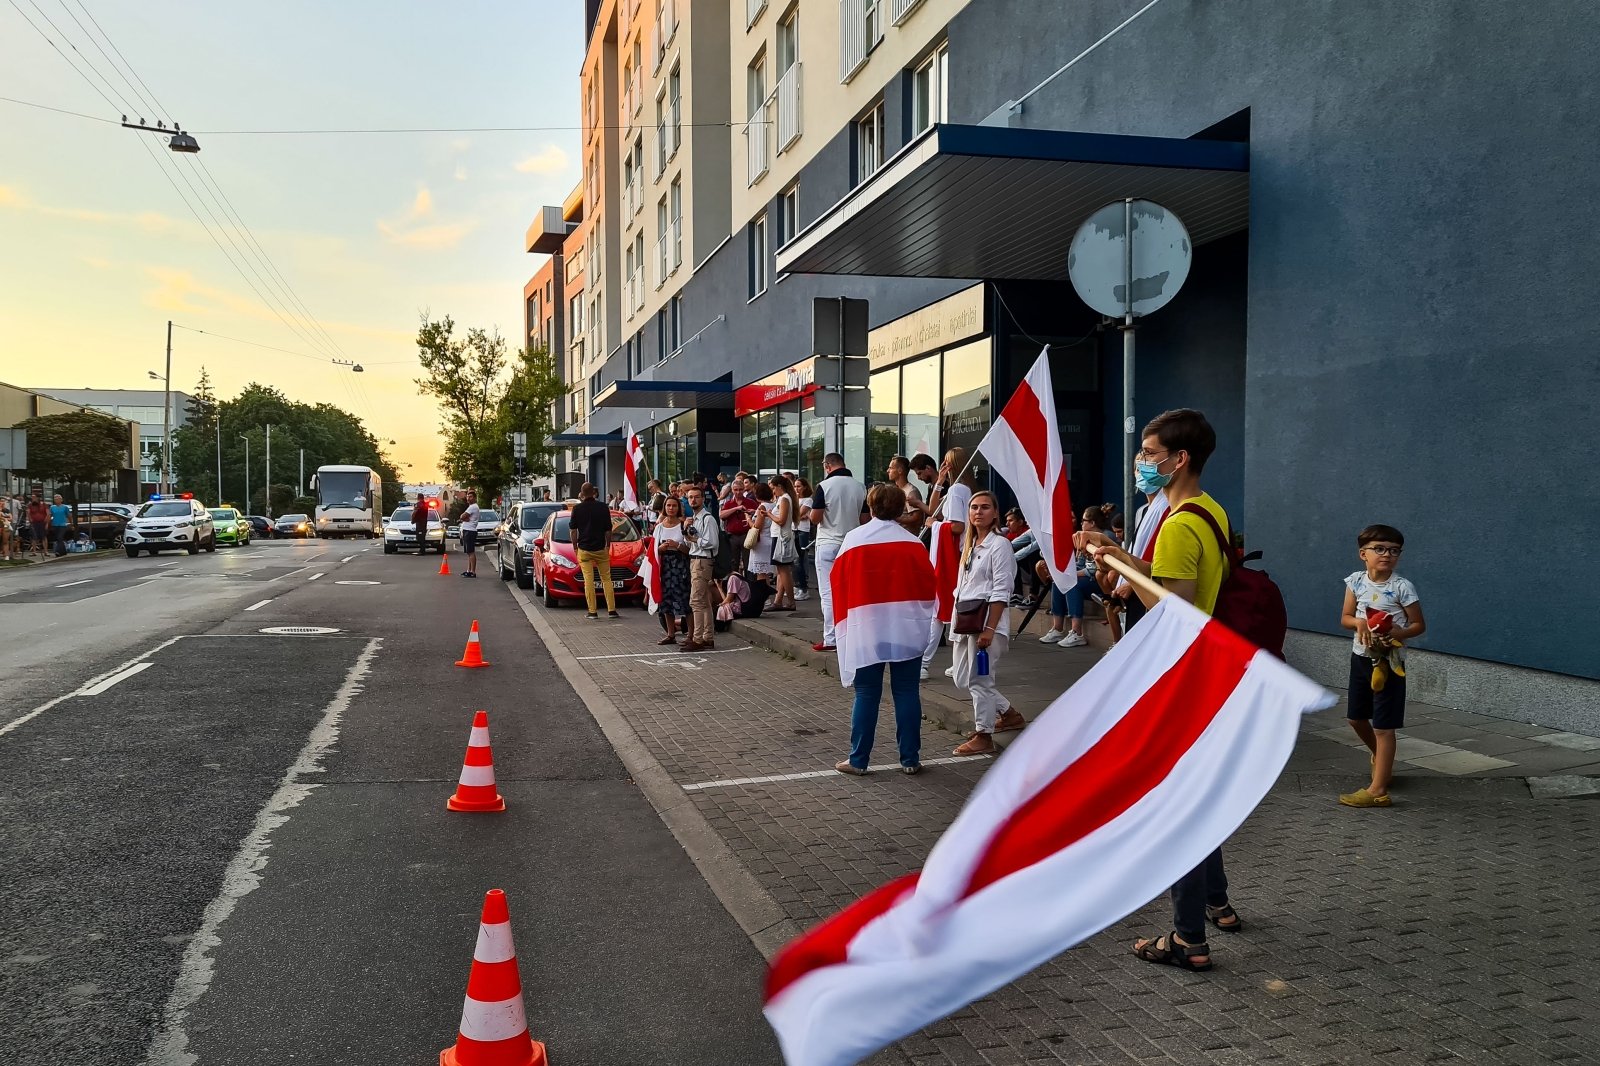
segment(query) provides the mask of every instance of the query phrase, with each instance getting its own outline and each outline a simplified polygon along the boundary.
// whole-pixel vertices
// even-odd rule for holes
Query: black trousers
[[[1223,861],[1222,851],[1220,847],[1172,886],[1173,926],[1179,936],[1189,944],[1206,942],[1205,908],[1209,905],[1219,907],[1228,904],[1227,881]]]

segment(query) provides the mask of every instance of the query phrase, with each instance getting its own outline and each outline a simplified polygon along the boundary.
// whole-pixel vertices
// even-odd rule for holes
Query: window
[[[577,338],[584,332],[584,310],[582,294],[571,297],[569,309],[569,338]]]
[[[766,215],[762,214],[755,219],[749,228],[749,296],[752,300],[767,289],[767,222]]]
[[[674,178],[669,188],[669,204],[671,228],[672,256],[672,266],[675,270],[683,262],[683,242],[682,238],[683,208],[681,176]]]
[[[665,307],[656,313],[657,347],[656,362],[663,362],[671,350],[669,346],[668,321],[668,311]]]
[[[683,342],[682,327],[682,295],[674,295],[669,303],[670,318],[669,323],[670,330],[669,353],[676,352]]]
[[[840,0],[840,82],[847,83],[865,66],[868,56],[884,36],[881,0]]]
[[[635,38],[632,48],[631,64],[635,75],[642,75],[643,68],[642,61],[642,48],[641,39]],[[631,98],[631,113],[637,115],[642,107],[642,94],[636,86]]]
[[[769,142],[771,130],[767,120],[767,99],[766,58],[763,51],[747,68],[747,110],[748,120],[744,129],[747,151],[747,185],[752,186],[769,171]]]
[[[775,91],[776,115],[776,148],[780,153],[790,147],[801,135],[801,71],[798,59],[798,6],[794,6],[779,23],[777,36],[776,65],[777,82]]]
[[[642,133],[636,137],[632,151],[632,156],[635,162],[634,175],[635,187],[633,193],[633,201],[632,208],[634,213],[638,213],[643,208],[643,190],[642,186],[643,164],[643,137]]]
[[[751,121],[756,120],[767,99],[766,78],[766,57],[763,51],[747,68],[747,115]]]
[[[632,101],[635,94],[635,68],[632,61],[625,61],[622,74],[623,84],[623,101],[624,115],[632,110]]]
[[[780,80],[798,60],[799,35],[798,30],[798,3],[785,14],[778,24],[776,57],[777,63],[776,69]]]
[[[798,229],[798,184],[791,185],[780,197],[777,242],[777,246],[781,247],[793,239]]]
[[[631,149],[624,158],[623,167],[623,187],[625,209],[624,218],[632,215],[632,201],[634,185],[634,161]]]
[[[658,203],[657,215],[658,271],[656,286],[659,289],[669,275],[669,248],[671,237],[667,197],[663,196]]]
[[[656,132],[658,148],[655,175],[657,179],[665,170],[669,156],[668,133],[668,108],[666,91],[664,87],[656,100]]]
[[[884,145],[884,108],[881,102],[856,123],[857,179],[858,184],[868,179],[882,165]]]
[[[636,292],[636,305],[634,310],[642,309],[644,302],[644,289],[646,276],[645,263],[645,238],[641,231],[635,235],[633,245],[635,260],[638,266],[639,276]]]
[[[636,293],[638,284],[637,275],[637,264],[633,245],[631,241],[626,248],[624,257],[625,267],[627,302],[627,311],[631,316],[637,298]]]
[[[915,70],[913,77],[913,131],[919,133],[936,124],[948,121],[948,90],[947,85],[949,62],[948,43],[941,45],[934,54]]]
[[[672,132],[671,147],[669,158],[676,153],[682,142],[681,75],[679,65],[675,64],[668,78],[668,94]]]

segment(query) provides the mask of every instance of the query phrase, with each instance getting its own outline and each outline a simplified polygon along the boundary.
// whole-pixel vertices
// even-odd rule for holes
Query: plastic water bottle
[[[989,676],[989,655],[987,649],[978,649],[975,658],[975,676]]]

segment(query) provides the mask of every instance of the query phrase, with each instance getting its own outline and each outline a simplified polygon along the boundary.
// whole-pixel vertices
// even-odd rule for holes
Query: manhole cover
[[[340,585],[378,585],[382,583],[374,580],[339,580],[334,583]]]
[[[337,628],[306,626],[279,626],[263,628],[258,631],[263,634],[278,635],[320,635],[341,632]]]

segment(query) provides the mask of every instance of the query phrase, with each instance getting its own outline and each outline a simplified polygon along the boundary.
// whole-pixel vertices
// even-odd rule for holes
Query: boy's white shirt
[[[1344,584],[1356,598],[1356,618],[1364,618],[1366,609],[1376,607],[1389,615],[1394,626],[1401,627],[1408,624],[1405,607],[1418,602],[1420,598],[1414,585],[1407,579],[1395,572],[1385,581],[1375,581],[1363,568],[1346,577]],[[1368,650],[1363,646],[1358,633],[1353,639],[1353,653],[1366,656]]]

